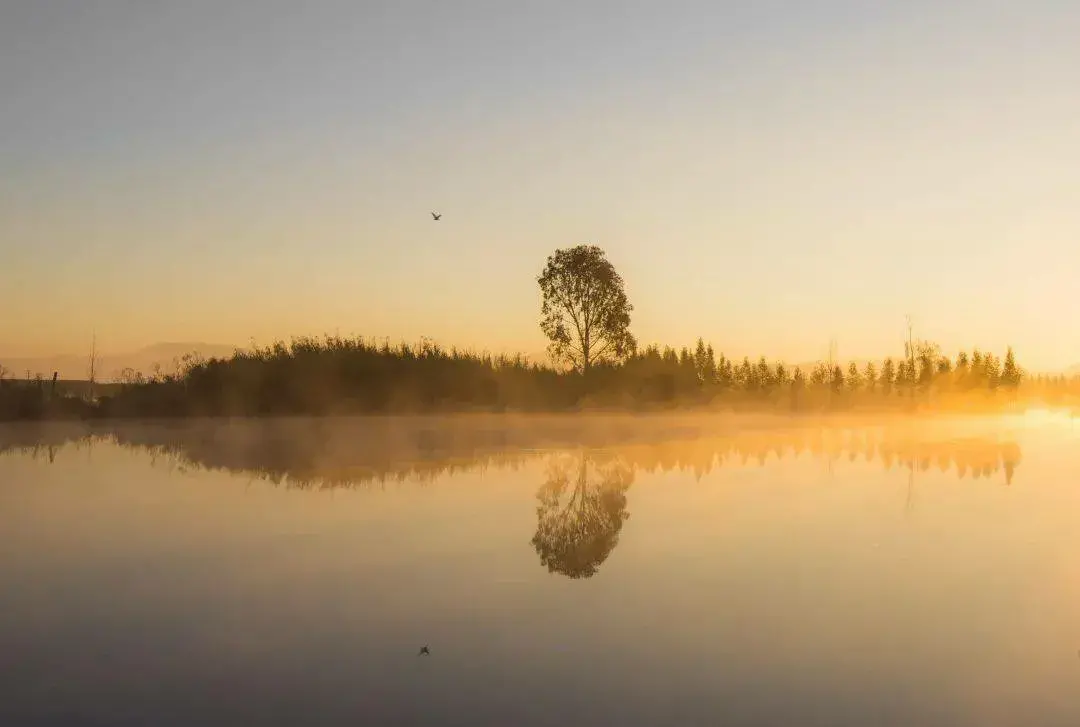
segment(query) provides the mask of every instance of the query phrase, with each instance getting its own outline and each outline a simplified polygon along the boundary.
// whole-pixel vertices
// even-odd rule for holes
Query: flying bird
[[[434,220],[435,221],[439,221],[441,218],[441,213],[437,213],[433,211],[432,210],[431,214]]]
[[[424,655],[430,655],[430,651],[428,646],[424,645],[420,650],[417,655],[417,656]]]

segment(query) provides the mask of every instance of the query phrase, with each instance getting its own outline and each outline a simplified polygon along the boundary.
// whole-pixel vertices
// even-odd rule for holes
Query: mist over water
[[[1078,721],[1080,532],[1075,527],[1079,462],[1071,420],[1044,414],[1012,417],[803,418],[766,416],[489,416],[239,420],[0,427],[0,573],[5,614],[0,629],[0,724],[456,724],[1067,725]]]

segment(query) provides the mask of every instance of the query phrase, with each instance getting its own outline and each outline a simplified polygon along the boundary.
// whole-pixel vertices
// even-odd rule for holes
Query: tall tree
[[[760,356],[757,366],[756,377],[760,388],[767,391],[774,385],[773,370],[764,356]]]
[[[806,377],[800,366],[796,366],[793,371],[792,380],[792,388],[797,391],[801,391],[806,386]]]
[[[693,354],[687,347],[680,348],[678,359],[678,375],[680,392],[685,393],[700,388],[703,382],[700,377],[696,359]]]
[[[737,367],[735,376],[738,386],[745,391],[749,391],[756,388],[756,378],[754,375],[754,369],[750,362],[748,357],[744,356],[742,363]]]
[[[985,377],[986,373],[983,354],[976,348],[972,352],[969,374],[969,379],[970,383],[969,388],[973,388],[977,386],[983,386],[985,383]]]
[[[715,352],[712,345],[708,344],[706,348],[705,365],[703,375],[704,379],[709,385],[713,385],[717,383],[718,375],[718,365],[715,356]]]
[[[790,383],[791,379],[790,375],[784,363],[779,361],[776,365],[774,376],[774,380],[777,385],[783,387]]]
[[[938,361],[941,357],[940,348],[937,344],[927,341],[916,341],[915,352],[915,360],[917,371],[913,373],[917,378],[919,385],[924,388],[930,385],[933,380]]]
[[[883,362],[880,378],[882,388],[886,394],[891,394],[896,378],[896,367],[892,357],[887,357]]]
[[[1006,355],[1001,373],[1001,385],[1008,388],[1015,388],[1019,386],[1021,378],[1021,374],[1015,360],[1015,356],[1012,348],[1010,345],[1007,349]]]
[[[629,330],[631,306],[626,294],[623,280],[598,245],[579,245],[571,248],[559,249],[548,257],[545,268],[537,280],[542,293],[541,328],[550,341],[548,349],[553,360],[568,364],[585,374],[597,363],[622,361],[635,350],[636,342]]]
[[[875,364],[871,361],[866,363],[864,374],[865,387],[871,392],[876,391],[878,375]]]
[[[983,359],[983,365],[985,372],[985,376],[986,386],[992,389],[997,389],[1000,383],[1001,371],[1001,360],[996,356],[991,353],[986,353]]]
[[[963,390],[969,387],[970,365],[968,354],[964,351],[960,351],[957,356],[953,374],[953,380],[957,389]]]
[[[856,362],[852,361],[849,364],[846,380],[846,385],[849,390],[853,392],[857,392],[861,388],[862,384],[861,376]]]
[[[715,355],[711,344],[707,346],[702,338],[699,337],[694,354],[695,364],[699,379],[704,386],[711,386],[716,383],[717,373],[717,365],[715,359]]]
[[[729,389],[733,387],[735,383],[735,376],[733,366],[733,362],[721,352],[718,365],[718,375],[720,386],[724,389]]]
[[[834,391],[838,392],[843,390],[845,383],[845,379],[843,371],[839,364],[835,364],[832,371],[831,380],[832,387]]]

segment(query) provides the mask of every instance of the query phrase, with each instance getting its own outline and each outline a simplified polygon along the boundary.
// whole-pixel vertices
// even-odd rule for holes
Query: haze
[[[1068,324],[1080,313],[1072,278],[1078,263],[1079,126],[1080,6],[1074,2],[772,0],[768,2],[314,2],[61,3],[44,0],[0,7],[0,308],[0,355],[28,357],[87,352],[94,330],[102,354],[134,351],[163,340],[231,344],[334,331],[502,350],[542,351],[535,278],[552,248],[583,242],[601,244],[627,281],[638,339],[681,345],[704,335],[729,353],[801,360],[822,356],[834,336],[845,359],[899,351],[908,312],[921,335],[946,349],[1013,346],[1032,369],[1061,369],[1075,363],[1076,335]]]

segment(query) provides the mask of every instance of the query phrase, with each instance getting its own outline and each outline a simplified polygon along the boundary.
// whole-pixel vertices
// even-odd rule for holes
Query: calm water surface
[[[4,725],[864,725],[1079,725],[1080,712],[1080,449],[1068,419],[1030,416],[1020,418],[831,423],[761,419],[507,419],[484,417],[122,425],[115,428],[0,428],[0,723]]]

